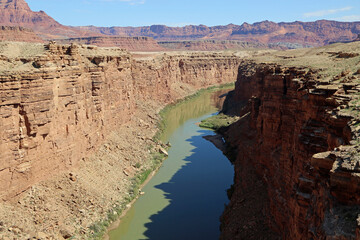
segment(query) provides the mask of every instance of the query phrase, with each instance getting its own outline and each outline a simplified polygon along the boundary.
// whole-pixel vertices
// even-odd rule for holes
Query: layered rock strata
[[[129,50],[130,51],[161,51],[166,50],[159,45],[153,38],[145,37],[85,37],[83,38],[79,38],[61,39],[55,40],[59,43],[64,44],[69,44],[73,43],[80,44],[95,45],[101,47],[116,47]]]
[[[240,25],[229,24],[224,26],[215,26],[211,27],[204,25],[189,25],[182,27],[171,27],[163,25],[156,25],[140,27],[112,27],[108,28],[91,26],[77,27],[81,31],[89,31],[100,34],[124,36],[146,36],[155,38],[156,40],[167,41],[175,41],[184,40],[188,41],[195,40],[207,40],[211,39],[222,40],[238,40],[238,41],[277,45],[285,48],[288,47],[292,48],[296,47],[321,46],[333,42],[351,41],[355,39],[360,30],[360,24],[357,22],[340,22],[323,20],[312,22],[287,22],[277,23],[269,21],[263,21],[252,24],[244,23]]]
[[[0,157],[1,161],[0,176],[0,194],[3,199],[8,199],[19,194],[37,182],[48,179],[64,170],[76,168],[80,160],[97,150],[109,133],[130,120],[136,110],[136,101],[144,100],[156,101],[162,105],[176,100],[197,89],[232,81],[236,78],[239,61],[237,57],[223,54],[159,55],[154,58],[135,59],[128,52],[118,49],[97,49],[93,47],[80,47],[76,45],[59,45],[51,43],[46,46],[47,50],[38,56],[1,58],[8,70],[1,71],[0,80],[0,114],[1,132]]]
[[[233,50],[257,48],[267,48],[268,46],[264,44],[252,42],[232,41],[222,40],[224,41],[216,40],[200,40],[196,41],[162,41],[158,42],[159,45],[167,49],[172,50],[176,50],[199,51],[205,51],[226,50]]]
[[[284,239],[360,239],[359,228],[357,221],[360,213],[359,188],[360,180],[358,170],[359,153],[358,140],[358,103],[360,87],[356,74],[348,79],[340,81],[321,81],[321,76],[318,71],[299,67],[287,67],[275,64],[263,64],[247,63],[240,66],[235,92],[229,100],[238,109],[232,109],[242,118],[230,127],[225,135],[234,152],[235,179],[230,202],[222,217],[222,239],[258,239],[255,233],[262,230],[256,219],[252,221],[243,219],[241,212],[244,206],[255,209],[267,219],[268,225]],[[269,235],[269,239],[277,239],[278,237]]]
[[[163,41],[176,41],[183,40],[187,41],[200,40],[233,40],[245,42],[251,42],[255,44],[264,44],[274,48],[296,48],[326,45],[333,42],[345,42],[352,41],[360,32],[360,26],[359,22],[340,22],[323,20],[312,22],[300,22],[300,21],[285,23],[284,22],[278,23],[267,21],[258,22],[253,24],[244,23],[240,25],[229,24],[224,26],[189,25],[182,27],[171,27],[163,25],[155,25],[139,27],[104,27],[86,26],[76,27],[64,26],[43,11],[35,12],[31,10],[25,0],[0,0],[0,24],[2,25],[26,27],[32,29],[44,39],[67,38],[65,37],[76,38],[102,36],[133,37],[149,37]],[[192,46],[195,48],[206,48],[210,50],[210,46],[202,46]],[[221,43],[222,47],[227,49],[229,45],[228,43]]]
[[[31,29],[27,29],[22,27],[0,26],[0,41],[9,41],[28,42],[33,42],[42,43],[43,41],[40,37],[35,34]]]

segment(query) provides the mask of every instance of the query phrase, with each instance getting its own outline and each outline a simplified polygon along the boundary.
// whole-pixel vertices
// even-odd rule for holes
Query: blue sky
[[[231,23],[240,25],[244,22],[252,23],[267,20],[278,22],[305,21],[313,21],[321,19],[326,19],[342,21],[360,21],[360,0],[272,0],[253,0],[249,1],[241,0],[131,0],[26,0],[32,10],[36,11],[43,10],[58,21],[64,25],[81,26],[89,25],[102,26],[143,26],[155,24],[164,24],[170,26],[182,26],[192,24],[196,25],[203,24],[210,26],[221,25],[225,25]]]

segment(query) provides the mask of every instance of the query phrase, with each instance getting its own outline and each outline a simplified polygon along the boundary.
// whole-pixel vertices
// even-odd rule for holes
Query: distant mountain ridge
[[[77,27],[79,30],[92,32],[100,34],[116,36],[143,36],[152,37],[157,40],[162,41],[187,40],[205,40],[209,39],[218,40],[239,40],[249,42],[255,42],[264,44],[275,43],[287,43],[300,44],[304,46],[320,46],[330,43],[328,42],[349,41],[355,39],[360,32],[360,22],[342,22],[323,20],[312,22],[301,22],[299,21],[287,23],[278,23],[267,21],[251,24],[245,23],[241,25],[230,24],[225,26],[218,26],[210,27],[203,25],[196,26],[192,25],[181,27],[170,27],[163,25],[156,25],[140,27],[97,27],[91,26]]]
[[[190,25],[182,27],[170,27],[163,25],[156,25],[140,27],[98,27],[92,26],[72,27],[62,25],[42,11],[38,12],[32,12],[25,0],[0,0],[0,25],[9,26],[19,26],[32,29],[40,36],[44,39],[71,38],[102,36],[127,37],[152,37],[158,41],[203,40],[233,40],[263,44],[269,44],[283,46],[297,46],[301,47],[320,46],[333,42],[353,41],[360,33],[360,22],[342,22],[323,20],[312,22],[301,22],[299,21],[287,23],[283,22],[279,23],[268,21],[264,21],[252,24],[245,23],[241,25],[230,24],[223,26],[216,26],[210,27],[203,25]]]

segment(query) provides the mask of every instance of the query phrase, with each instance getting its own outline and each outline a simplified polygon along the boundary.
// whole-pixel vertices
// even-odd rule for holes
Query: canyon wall
[[[59,43],[64,44],[68,44],[73,43],[80,44],[95,45],[101,47],[118,47],[123,49],[127,49],[129,51],[161,51],[166,50],[159,45],[153,38],[145,37],[85,37],[83,38],[79,38],[61,39],[55,40]]]
[[[227,50],[231,50],[263,48],[267,48],[268,46],[264,44],[252,42],[234,41],[230,41],[224,40],[222,41],[218,40],[199,40],[195,41],[164,41],[158,42],[159,45],[167,49],[172,50],[198,51],[204,51]]]
[[[299,67],[286,67],[273,64],[246,63],[240,66],[235,92],[230,100],[238,108],[232,110],[242,117],[226,131],[225,138],[234,150],[235,180],[230,202],[222,217],[222,239],[259,239],[252,233],[262,231],[256,220],[251,221],[251,216],[244,221],[242,213],[247,206],[265,217],[268,225],[284,239],[360,239],[357,220],[359,212],[359,186],[360,180],[358,170],[359,152],[356,139],[358,134],[354,127],[358,121],[352,111],[357,112],[355,105],[349,104],[352,99],[358,100],[359,87],[355,76],[346,83],[323,81],[317,71]],[[266,239],[278,239],[278,237],[269,235]]]
[[[223,83],[232,82],[236,79],[239,59],[232,55],[211,53],[183,55],[159,55],[150,58],[136,59],[125,50],[110,48],[97,48],[93,46],[60,45],[49,43],[40,55],[2,57],[0,67],[2,67],[0,77],[0,120],[1,126],[0,161],[0,195],[2,199],[8,199],[19,194],[39,181],[49,179],[65,170],[76,168],[80,160],[97,150],[108,134],[121,125],[130,121],[136,109],[136,103],[139,99],[156,101],[164,105],[199,89]],[[14,52],[30,51],[32,45],[22,45],[23,49]],[[46,46],[36,44],[37,48]]]
[[[0,26],[0,41],[9,41],[28,42],[33,42],[42,43],[43,41],[40,37],[35,34],[31,29],[27,29],[22,27]]]

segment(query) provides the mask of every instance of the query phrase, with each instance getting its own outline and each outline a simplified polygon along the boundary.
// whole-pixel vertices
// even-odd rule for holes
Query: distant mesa
[[[169,50],[173,50],[196,51],[206,51],[227,50],[253,49],[266,48],[270,46],[261,43],[253,42],[248,42],[232,40],[193,40],[191,41],[159,41],[158,43],[160,46]]]
[[[179,43],[182,41],[189,41],[226,40],[250,43],[251,47],[255,45],[284,49],[289,48],[309,47],[320,46],[335,42],[345,42],[352,41],[357,38],[360,33],[360,22],[342,22],[322,20],[313,22],[301,22],[299,21],[287,23],[283,22],[279,23],[268,21],[264,21],[252,24],[246,23],[239,25],[231,24],[223,26],[188,25],[183,27],[170,27],[163,25],[156,25],[140,27],[105,27],[85,26],[77,27],[65,26],[59,23],[43,11],[37,12],[32,11],[24,0],[0,0],[0,25],[9,26],[18,26],[32,29],[42,40],[72,38],[75,42],[75,38],[83,41],[95,41],[94,39],[86,40],[84,38],[102,37],[111,36],[118,39],[105,39],[98,38],[96,44],[116,46],[126,46],[130,41],[144,43],[138,39],[123,39],[117,37],[150,37],[160,42],[169,42],[158,47],[148,39],[144,47],[149,46],[152,50],[178,46],[178,50],[185,49],[189,50],[216,49],[228,49],[228,43],[223,43],[226,45],[220,47],[221,43],[201,42]],[[133,46],[130,50],[144,48],[140,46]],[[175,41],[178,42],[168,44]],[[236,47],[240,47],[236,43]]]

